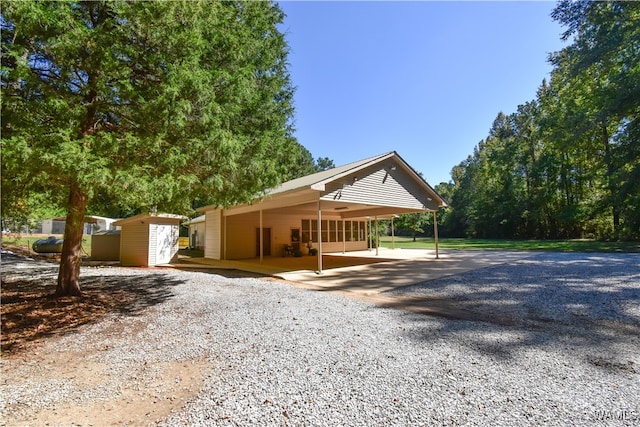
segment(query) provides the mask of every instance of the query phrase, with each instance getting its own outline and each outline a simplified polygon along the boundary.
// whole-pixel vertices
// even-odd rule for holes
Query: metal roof
[[[256,198],[252,204],[257,204],[267,199],[276,199],[288,193],[290,194],[307,190],[324,191],[325,185],[349,175],[354,174],[363,169],[381,162],[391,159],[393,159],[405,169],[426,191],[437,199],[437,204],[441,207],[445,207],[448,205],[441,196],[426,182],[422,176],[418,173],[394,151],[386,153],[364,159],[334,168],[291,180],[271,189],[265,190],[261,197]],[[217,205],[210,205],[196,209],[196,211],[203,212],[221,207]]]
[[[347,173],[351,173],[371,164],[389,157],[396,152],[391,152],[358,161],[334,168],[309,175],[285,182],[279,186],[266,191],[265,195],[269,196],[304,188],[310,188],[317,184],[331,181]]]

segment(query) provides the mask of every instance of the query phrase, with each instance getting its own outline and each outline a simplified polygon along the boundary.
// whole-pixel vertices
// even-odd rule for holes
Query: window
[[[312,242],[318,242],[318,225],[317,220],[311,220],[311,238]]]
[[[311,233],[310,224],[310,220],[307,220],[303,219],[302,222],[302,243],[306,244],[310,241]]]
[[[329,233],[328,222],[327,220],[322,220],[321,223],[321,230],[322,242],[327,242],[329,241],[328,238]],[[330,221],[333,222],[335,221]]]
[[[335,242],[337,241],[336,230],[337,221],[333,220],[331,221],[329,221],[329,241],[331,242]]]
[[[361,241],[365,241],[367,238],[365,221],[352,221],[332,220],[322,220],[321,225],[321,231],[320,235],[323,242]],[[302,219],[302,243],[307,243],[310,241],[316,243],[318,242],[318,224],[317,220]]]

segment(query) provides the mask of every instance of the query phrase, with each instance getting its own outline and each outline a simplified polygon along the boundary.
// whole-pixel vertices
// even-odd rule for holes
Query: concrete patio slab
[[[320,275],[317,271],[317,257],[265,257],[262,263],[257,259],[222,261],[197,258],[172,266],[180,268],[205,268],[236,269],[279,278],[310,289],[358,294],[361,298],[376,295],[390,290],[472,270],[500,264],[532,256],[532,252],[478,251],[440,251],[439,259],[435,259],[435,251],[429,250],[380,248],[377,256],[375,251],[367,251],[349,252],[344,254],[334,253],[323,256],[324,269]]]
[[[496,265],[531,256],[530,252],[514,252],[464,251],[448,251],[440,253],[439,259],[435,259],[435,251],[406,249],[381,249],[379,257],[385,261],[363,265],[355,265],[325,270],[321,275],[311,271],[294,271],[281,273],[278,277],[289,281],[303,283],[307,285],[325,290],[338,291],[361,294],[361,296],[380,294],[397,288],[485,267]]]

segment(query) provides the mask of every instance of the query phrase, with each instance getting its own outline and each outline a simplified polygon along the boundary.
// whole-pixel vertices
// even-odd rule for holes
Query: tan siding
[[[120,239],[120,261],[123,266],[144,266],[148,265],[149,245],[148,246],[149,232],[149,224],[130,224],[122,227]]]
[[[373,205],[390,206],[413,209],[437,209],[436,203],[429,200],[429,196],[407,172],[398,166],[395,170],[387,170],[380,164],[368,169],[363,170],[356,174],[357,179],[354,183],[354,174],[327,185],[326,190],[320,197],[324,200],[339,200],[343,202],[349,202]]]
[[[243,214],[226,217],[227,225],[227,252],[226,259],[243,259],[256,257],[256,230],[259,226],[259,213]],[[291,228],[301,228],[302,215],[287,215],[263,212],[263,228],[271,228],[271,254],[275,257],[283,256],[283,246],[291,243]],[[322,244],[324,252],[342,252],[346,246],[346,251],[366,250],[368,246],[367,240],[361,241],[347,241],[345,246],[342,241],[336,242],[326,242]],[[205,257],[212,258],[212,248],[217,241],[210,231],[212,223],[210,217],[212,211],[207,211],[207,241],[205,251]],[[340,216],[324,214],[322,220],[340,220]],[[317,219],[312,215],[304,215],[304,219]],[[318,249],[318,242],[313,242],[313,247]]]
[[[295,228],[301,229],[301,218],[297,215],[286,215],[266,214],[263,219],[264,225],[272,229],[272,256],[279,257],[283,255],[284,246],[291,244],[291,230]]]
[[[343,250],[350,251],[366,250],[368,247],[368,241],[347,241],[345,246],[342,242],[323,242],[322,246],[323,248],[323,253],[339,252],[343,252]],[[314,243],[314,247],[317,247],[317,243]],[[342,249],[346,247],[346,249]]]
[[[116,261],[120,259],[120,234],[95,234],[91,236],[91,260]]]
[[[259,213],[250,213],[252,214],[236,215],[227,218],[227,259],[231,259],[252,258],[256,256],[256,230],[259,226]],[[293,215],[271,214],[263,212],[263,228],[271,228],[271,255],[277,257],[282,256],[283,252],[283,246],[291,243],[291,232],[292,228],[301,228],[301,220],[299,216]]]
[[[252,213],[248,214],[230,216],[226,218],[227,224],[227,238],[226,240],[227,250],[226,259],[232,259],[253,258],[256,254],[256,233],[255,229],[259,227],[259,213]]]
[[[299,192],[292,194],[284,195],[280,195],[276,198],[267,197],[258,203],[233,207],[225,211],[225,216],[231,216],[255,212],[258,213],[261,207],[264,213],[270,209],[280,208],[283,206],[294,206],[317,201],[318,199],[318,192],[314,190],[300,190]]]
[[[222,259],[223,239],[223,227],[222,210],[214,210],[212,211],[207,211],[205,219],[205,228],[207,231],[204,242],[205,252],[205,258],[215,259],[219,260]]]

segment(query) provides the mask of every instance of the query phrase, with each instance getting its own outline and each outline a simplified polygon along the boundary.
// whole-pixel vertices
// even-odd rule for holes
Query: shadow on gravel
[[[271,276],[245,271],[235,269],[209,268],[204,269],[200,268],[180,267],[175,267],[176,271],[177,270],[188,272],[194,272],[208,274],[225,277],[226,278],[260,278],[271,277]]]
[[[58,265],[39,263],[22,257],[2,255],[2,287],[1,291],[2,307],[1,319],[2,329],[1,351],[3,355],[16,353],[24,349],[29,342],[52,336],[64,334],[74,330],[80,326],[96,322],[108,314],[115,313],[133,316],[146,308],[159,304],[173,296],[171,288],[182,283],[162,273],[151,272],[146,275],[105,276],[100,274],[100,267],[81,275],[82,297],[53,297],[56,284]]]
[[[615,367],[640,373],[640,367],[628,361],[616,362],[616,345],[640,344],[640,256],[633,254],[556,254],[539,255],[510,264],[485,268],[397,289],[392,292],[384,293],[389,299],[380,306],[399,309],[454,321],[440,322],[436,328],[432,322],[416,335],[414,330],[410,338],[436,342],[448,333],[464,334],[466,345],[478,351],[500,358],[510,358],[514,350],[522,347],[561,343],[567,348],[583,348],[605,356],[590,356],[589,362],[596,366],[608,368]]]

